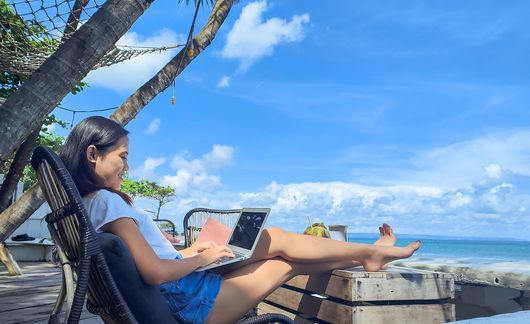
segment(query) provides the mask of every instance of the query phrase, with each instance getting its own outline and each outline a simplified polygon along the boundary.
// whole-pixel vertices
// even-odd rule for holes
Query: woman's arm
[[[102,229],[119,236],[125,243],[129,249],[136,266],[145,282],[149,284],[159,284],[178,279],[190,273],[198,268],[209,264],[225,256],[233,257],[232,251],[224,246],[217,246],[205,249],[194,255],[183,259],[175,260],[165,260],[159,258],[143,236],[133,219],[129,218],[120,218],[103,226]]]
[[[167,240],[171,242],[172,243],[179,243],[180,241],[179,239],[168,233],[161,228],[159,228],[161,232]]]

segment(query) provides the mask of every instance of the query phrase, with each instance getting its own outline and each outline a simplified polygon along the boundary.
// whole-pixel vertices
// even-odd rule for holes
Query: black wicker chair
[[[172,316],[157,287],[147,286],[141,279],[126,247],[119,237],[108,233],[97,236],[88,218],[84,205],[72,179],[62,162],[53,151],[45,147],[37,147],[34,152],[31,163],[36,172],[40,186],[52,211],[46,218],[48,228],[57,248],[62,267],[63,281],[57,301],[50,317],[50,323],[60,323],[60,311],[66,298],[65,323],[75,323],[79,321],[86,295],[87,299],[86,307],[90,312],[99,315],[106,323],[142,323],[146,322],[157,323],[177,322]],[[142,304],[134,299],[138,296],[143,299],[145,290],[152,295],[158,293],[165,309],[165,313],[158,308],[151,316],[145,310],[150,308],[151,304]],[[129,285],[144,289],[127,295],[131,299],[126,302],[119,289]],[[119,269],[109,270],[106,258],[113,264],[121,265]],[[128,304],[136,306],[134,316]],[[123,275],[124,269],[130,272]],[[74,272],[76,277],[74,286]],[[147,314],[147,318],[141,316]]]
[[[65,323],[78,323],[86,297],[86,306],[89,312],[99,315],[106,323],[177,323],[176,319],[171,314],[158,286],[151,286],[144,283],[135,266],[128,249],[118,236],[108,233],[96,234],[88,218],[84,205],[72,179],[63,163],[51,149],[42,146],[36,148],[33,154],[31,163],[37,174],[39,184],[52,211],[46,218],[51,236],[55,242],[61,263],[63,279],[59,295],[49,320],[50,323],[61,323],[61,308],[66,300]],[[245,323],[293,323],[289,318],[267,314],[265,316],[250,318],[243,321]]]

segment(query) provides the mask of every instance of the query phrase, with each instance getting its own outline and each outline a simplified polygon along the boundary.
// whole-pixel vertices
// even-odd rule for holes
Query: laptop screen
[[[260,232],[261,227],[264,221],[267,214],[266,212],[257,212],[243,211],[239,219],[237,224],[235,226],[234,231],[228,243],[230,245],[236,246],[244,249],[251,250],[257,236]]]

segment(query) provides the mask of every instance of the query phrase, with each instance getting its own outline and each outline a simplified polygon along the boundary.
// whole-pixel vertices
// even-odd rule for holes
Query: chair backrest
[[[38,181],[52,212],[45,217],[51,235],[60,253],[62,263],[69,263],[77,274],[76,284],[71,308],[66,311],[68,323],[78,323],[81,314],[85,296],[87,296],[87,308],[90,312],[101,316],[106,323],[127,323],[148,322],[147,320],[135,319],[137,312],[132,313],[119,290],[112,273],[117,274],[127,282],[140,280],[144,287],[140,284],[135,286],[151,289],[150,293],[154,294],[158,293],[161,297],[156,302],[162,302],[168,315],[162,318],[175,322],[158,288],[145,285],[139,276],[127,249],[118,237],[112,238],[96,235],[78,191],[70,175],[61,160],[51,149],[42,146],[36,148],[33,154],[31,163],[37,174]],[[111,262],[117,256],[122,261],[124,255],[129,257],[126,261],[131,274],[124,275],[124,262]],[[112,263],[118,264],[121,268],[110,271],[105,258]],[[144,291],[134,291],[129,298],[144,297]],[[127,301],[128,303],[137,307],[138,303]],[[162,323],[156,319],[153,319],[152,323]],[[104,252],[99,242],[103,242]],[[149,304],[141,306],[149,308]]]
[[[194,243],[201,229],[202,229],[208,218],[212,218],[233,229],[238,218],[241,209],[220,210],[204,208],[196,208],[191,210],[184,216],[183,223],[185,245],[189,246]]]

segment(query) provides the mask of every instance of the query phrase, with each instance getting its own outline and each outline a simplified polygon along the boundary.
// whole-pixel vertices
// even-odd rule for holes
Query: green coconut
[[[324,223],[314,223],[310,226],[306,227],[305,231],[304,229],[304,234],[319,237],[330,238],[330,235]]]

